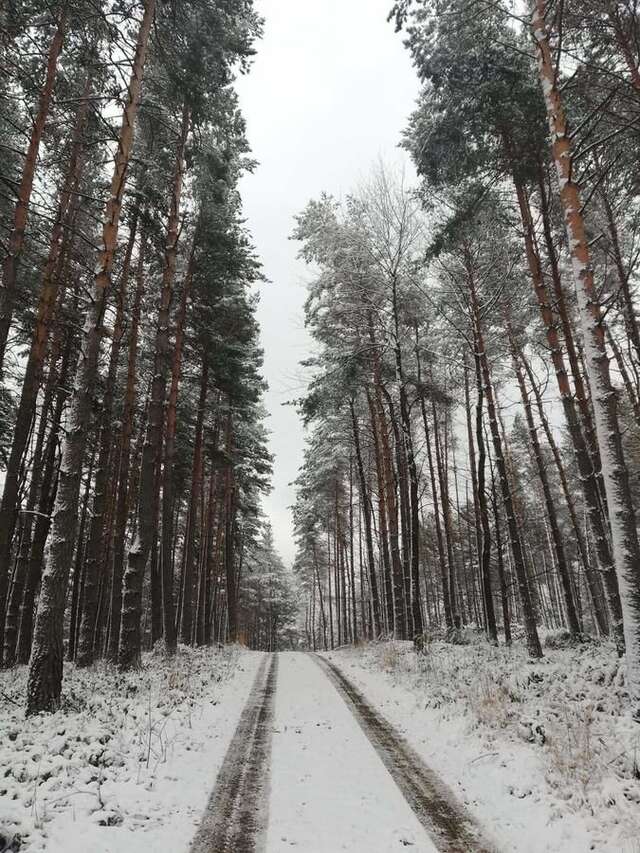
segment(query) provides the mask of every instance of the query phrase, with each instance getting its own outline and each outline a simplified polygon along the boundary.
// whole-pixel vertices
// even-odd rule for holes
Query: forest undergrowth
[[[610,642],[570,643],[565,632],[548,632],[545,637],[545,656],[537,661],[529,657],[524,646],[517,642],[510,648],[488,646],[482,637],[469,629],[459,645],[437,639],[425,643],[422,653],[416,654],[411,643],[395,641],[363,644],[353,654],[360,665],[375,672],[382,670],[395,691],[407,688],[415,697],[415,704],[423,712],[409,732],[423,730],[427,738],[446,746],[446,739],[433,731],[432,720],[439,719],[444,726],[462,716],[466,733],[478,736],[487,748],[479,757],[498,757],[510,742],[526,743],[535,754],[540,770],[539,778],[523,774],[521,785],[507,793],[516,798],[543,797],[552,800],[551,814],[558,819],[569,811],[587,817],[596,816],[602,827],[613,826],[627,844],[640,835],[640,732],[630,716],[630,700],[625,685],[624,671]]]
[[[199,816],[198,784],[204,798],[209,790],[191,765],[176,786],[177,775],[193,752],[193,763],[206,763],[207,749],[205,739],[225,738],[226,726],[216,717],[216,709],[242,664],[240,646],[221,647],[217,652],[180,646],[176,656],[168,659],[160,645],[143,656],[141,669],[124,675],[103,662],[87,669],[65,665],[65,689],[60,710],[52,715],[42,714],[24,718],[24,702],[27,667],[18,667],[0,673],[0,728],[6,735],[0,744],[0,794],[3,803],[2,832],[18,836],[18,848],[33,851],[52,849],[76,850],[102,849],[101,845],[113,843],[113,836],[101,840],[100,827],[118,828],[118,849],[128,849],[126,839],[139,831],[138,849],[149,849],[148,830],[171,832],[174,821],[182,799],[193,797],[194,813]],[[211,731],[214,719],[218,730],[212,738]],[[235,704],[230,702],[230,715],[235,714]],[[81,838],[74,842],[70,836],[80,833]]]

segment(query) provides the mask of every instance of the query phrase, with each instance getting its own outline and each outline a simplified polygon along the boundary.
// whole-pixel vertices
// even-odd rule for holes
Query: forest
[[[310,202],[298,217],[294,235],[314,273],[306,305],[306,321],[317,348],[306,364],[312,375],[308,394],[298,402],[310,432],[304,465],[299,476],[295,520],[299,550],[295,568],[307,593],[305,628],[309,643],[322,648],[387,634],[420,642],[435,631],[455,641],[466,625],[482,630],[491,645],[523,638],[531,658],[543,657],[540,629],[563,630],[574,643],[605,636],[626,659],[627,681],[637,700],[640,683],[640,553],[637,534],[640,340],[635,302],[639,226],[635,169],[640,81],[637,69],[638,21],[634,4],[568,3],[533,3],[530,23],[507,4],[459,0],[425,3],[407,1],[395,5],[390,16],[404,38],[423,88],[401,139],[421,178],[417,190],[382,164],[343,200],[327,194]]]
[[[141,650],[161,638],[169,655],[178,643],[271,642],[275,630],[255,605],[270,572],[275,585],[282,573],[260,511],[260,496],[268,489],[272,460],[267,446],[255,284],[262,279],[261,265],[245,227],[237,185],[241,173],[254,168],[232,80],[247,68],[263,24],[248,2],[194,3],[37,4],[3,3],[2,194],[3,259],[0,298],[2,377],[1,449],[4,472],[0,516],[0,594],[4,667],[30,662],[27,707],[33,712],[58,706],[64,657],[85,668],[103,656],[124,671],[138,665]],[[238,592],[246,563],[260,566],[252,574],[242,603]]]
[[[365,737],[402,793],[382,797],[391,813],[373,811],[350,850],[386,853],[400,842],[419,850],[612,851],[637,836],[640,695],[640,323],[636,306],[640,260],[640,20],[636,0],[391,0],[385,29],[403,48],[420,94],[397,136],[405,167],[381,158],[347,188],[327,185],[292,215],[288,234],[307,273],[303,320],[311,345],[296,367],[300,390],[289,399],[305,431],[291,514],[296,557],[282,559],[266,504],[278,460],[272,452],[259,307],[270,282],[243,206],[243,181],[259,169],[237,85],[250,72],[270,23],[257,0],[0,0],[0,756],[8,768],[0,787],[0,850],[34,850],[74,850],[47,833],[76,820],[72,796],[91,795],[92,833],[121,826],[138,831],[153,810],[175,815],[175,823],[151,822],[140,851],[171,838],[178,850],[193,836],[191,852],[260,849],[259,832],[268,832],[270,853],[308,826],[294,779]],[[495,845],[489,838],[509,810],[468,766],[496,755],[514,798],[525,766],[535,789],[573,792],[524,811]],[[405,719],[416,701],[421,712],[462,705],[482,734],[451,729],[438,754],[419,751],[420,723]],[[512,736],[545,753],[546,782],[525,752],[505,759],[495,738]],[[439,772],[448,787],[440,817],[420,813]],[[315,828],[296,842],[311,853],[334,853]],[[546,826],[538,847],[516,842],[534,821]],[[458,771],[452,741],[479,753]],[[352,766],[375,777],[362,743]],[[302,766],[290,732],[301,737],[310,764]],[[339,696],[351,712],[342,744]],[[598,829],[581,821],[610,809]],[[413,824],[395,821],[408,802]],[[473,791],[458,803],[460,779]]]

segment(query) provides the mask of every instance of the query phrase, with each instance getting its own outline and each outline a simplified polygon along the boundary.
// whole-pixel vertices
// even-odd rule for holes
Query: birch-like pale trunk
[[[602,316],[596,289],[579,188],[573,179],[573,146],[557,80],[545,18],[546,0],[533,0],[531,24],[537,52],[539,78],[546,106],[550,132],[552,154],[556,169],[575,282],[578,310],[584,342],[586,371],[590,385],[610,520],[614,558],[621,599],[626,650],[628,690],[635,700],[640,700],[640,547],[617,413],[617,397],[611,383]]]

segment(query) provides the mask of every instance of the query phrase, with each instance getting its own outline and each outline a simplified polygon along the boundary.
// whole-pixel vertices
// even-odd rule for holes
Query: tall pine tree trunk
[[[471,457],[472,472],[476,474],[471,478],[477,495],[479,530],[477,547],[478,551],[479,569],[486,623],[487,636],[490,643],[497,645],[498,641],[496,620],[491,583],[491,535],[486,490],[486,451],[484,439],[483,420],[484,393],[482,385],[482,376],[479,358],[474,351],[474,370],[477,392],[477,398],[475,410],[475,439],[478,450],[477,460]],[[472,427],[469,420],[469,445],[471,449],[474,443]]]
[[[579,189],[573,179],[573,149],[554,67],[545,19],[546,0],[533,0],[532,30],[537,48],[539,76],[548,115],[553,157],[556,167],[574,275],[578,307],[585,349],[587,374],[590,383],[607,500],[609,508],[613,550],[623,615],[629,691],[636,701],[640,698],[640,546],[617,412],[617,397],[611,384],[601,311],[596,289],[589,245],[586,232]]]
[[[208,387],[209,369],[207,360],[203,353],[203,361],[201,371],[200,390],[197,413],[192,468],[191,486],[184,544],[185,551],[182,584],[182,602],[180,626],[180,638],[182,643],[188,644],[192,643],[193,625],[193,608],[196,576],[195,569],[196,550],[195,545],[195,535],[198,523],[198,505],[202,506],[201,496],[203,477],[203,448],[204,418]],[[203,535],[201,524],[201,535]]]
[[[193,246],[183,286],[180,305],[176,322],[176,332],[171,370],[171,381],[167,409],[165,444],[163,464],[161,566],[163,629],[166,650],[170,654],[175,653],[177,643],[173,594],[174,573],[173,568],[173,554],[174,468],[176,451],[177,403],[181,369],[187,306],[189,298],[193,272]]]
[[[379,435],[379,428],[374,403],[371,395],[367,392],[374,446],[374,451],[376,466],[376,473],[378,484],[379,533],[380,543],[380,550],[382,557],[385,600],[385,611],[387,628],[387,632],[393,632],[394,621],[393,602],[393,585],[388,533],[387,514],[386,483],[382,458],[382,450]]]
[[[511,546],[511,550],[517,580],[525,630],[527,649],[531,657],[538,658],[543,657],[532,603],[523,548],[517,521],[511,486],[509,480],[490,373],[489,364],[480,323],[480,310],[472,272],[468,269],[468,280],[473,318],[476,351],[480,362],[484,386],[484,395],[486,400],[490,431],[493,443],[496,463]]]
[[[42,282],[31,345],[25,369],[19,401],[15,417],[11,448],[6,467],[0,512],[0,626],[3,622],[4,592],[10,564],[13,532],[17,513],[20,474],[34,416],[51,327],[58,298],[64,255],[63,240],[70,228],[77,208],[73,203],[73,193],[78,187],[83,167],[82,152],[82,135],[88,107],[89,81],[88,77],[77,113],[72,139],[70,155],[51,235],[47,260],[43,271]]]
[[[58,60],[62,49],[67,20],[67,3],[62,3],[58,14],[56,29],[50,44],[47,59],[45,80],[42,88],[25,158],[23,169],[17,192],[17,201],[7,247],[7,252],[2,267],[2,275],[0,283],[0,372],[3,365],[7,341],[12,319],[19,262],[24,245],[26,228],[40,144],[43,136],[50,107],[56,79]],[[0,588],[0,602],[4,600],[5,589]]]
[[[77,506],[88,427],[91,415],[91,405],[97,373],[103,320],[107,306],[113,258],[115,252],[127,171],[131,155],[148,41],[155,10],[155,0],[147,0],[137,40],[136,49],[123,117],[109,199],[107,203],[100,251],[94,279],[93,296],[85,321],[82,345],[69,418],[69,427],[63,444],[59,483],[53,520],[53,533],[48,563],[43,576],[27,685],[27,714],[54,709],[59,705],[62,682],[64,611],[68,579],[74,544]]]
[[[31,550],[33,527],[37,517],[37,508],[43,491],[46,495],[50,491],[59,428],[64,404],[65,394],[60,388],[67,380],[73,345],[73,333],[68,333],[60,367],[56,368],[57,356],[64,328],[60,322],[52,347],[50,364],[40,416],[31,472],[26,510],[6,614],[4,638],[4,665],[8,667],[15,664],[21,611],[28,579],[29,554]]]
[[[91,666],[94,658],[99,585],[102,580],[99,576],[100,561],[104,545],[105,527],[105,511],[107,507],[113,442],[113,405],[121,342],[124,331],[125,306],[131,262],[137,227],[137,211],[133,218],[124,259],[113,331],[112,343],[100,417],[99,445],[89,532],[85,555],[84,576],[84,592],[76,658],[76,664],[80,667]]]
[[[377,583],[371,519],[372,509],[362,455],[359,425],[355,410],[354,402],[351,398],[349,402],[359,481],[361,502],[365,529],[365,539],[367,558],[369,566],[369,580],[371,593],[375,635],[379,637],[382,632],[382,624],[381,611]]]
[[[118,451],[117,486],[114,525],[109,635],[107,649],[107,657],[112,661],[117,661],[122,605],[122,585],[126,530],[129,511],[129,484],[131,460],[131,444],[133,431],[137,385],[136,378],[138,343],[142,298],[145,284],[144,265],[146,249],[146,233],[143,234],[140,242],[136,273],[136,287],[132,309],[128,342],[127,375],[123,407],[121,418],[122,426]]]
[[[120,670],[130,669],[138,664],[141,651],[140,627],[143,580],[147,563],[157,537],[157,512],[159,481],[157,476],[162,454],[167,382],[171,367],[170,358],[170,313],[177,259],[181,200],[184,172],[184,153],[190,122],[190,111],[185,103],[176,152],[176,165],[172,183],[165,249],[165,255],[155,336],[153,371],[146,432],[142,455],[138,496],[138,511],[136,537],[129,551],[123,581],[123,605],[118,660]],[[152,575],[152,594],[157,587],[157,577]],[[154,601],[153,616],[158,614],[157,601]]]
[[[589,451],[576,409],[563,354],[563,350],[551,304],[550,295],[543,278],[540,261],[535,242],[530,209],[524,188],[515,180],[516,190],[523,224],[527,257],[533,285],[553,365],[564,414],[574,450],[594,540],[595,548],[607,595],[613,632],[619,652],[624,648],[622,614],[617,580],[606,527],[606,521],[600,497],[596,472],[594,454]],[[541,204],[557,304],[569,351],[577,399],[582,400],[583,420],[588,414],[588,406],[576,355],[572,346],[573,337],[566,310],[551,234],[544,186],[540,180]]]
[[[531,448],[542,489],[553,548],[563,593],[568,628],[571,635],[576,637],[582,632],[576,609],[573,593],[569,567],[558,523],[556,508],[551,489],[531,409],[531,404],[522,371],[518,348],[515,342],[512,330],[509,322],[507,322],[507,330],[515,373],[523,404]]]
[[[539,387],[530,365],[522,349],[520,357],[531,386],[535,398],[538,415],[554,459],[564,497],[572,524],[576,547],[584,570],[592,600],[595,615],[599,630],[605,636],[609,636],[609,626],[605,602],[604,603],[602,584],[598,573],[591,562],[582,529],[577,517],[575,505],[559,450],[546,415]],[[616,600],[619,606],[619,596]],[[617,590],[617,581],[614,589]]]

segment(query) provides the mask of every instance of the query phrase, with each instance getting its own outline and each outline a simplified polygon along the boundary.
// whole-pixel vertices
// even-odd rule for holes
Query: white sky
[[[250,74],[237,82],[253,153],[260,165],[254,174],[244,177],[241,188],[248,223],[271,284],[263,286],[259,313],[265,357],[265,375],[270,387],[265,401],[270,413],[271,450],[275,455],[274,489],[264,506],[272,522],[277,549],[288,564],[295,552],[290,507],[295,499],[292,484],[302,460],[303,430],[293,407],[282,407],[284,401],[304,394],[304,380],[297,364],[309,354],[311,347],[303,325],[306,268],[296,257],[298,246],[288,239],[294,225],[293,216],[323,191],[342,197],[360,181],[379,157],[390,163],[407,162],[396,146],[418,92],[418,81],[400,37],[385,19],[393,0],[256,0],[257,11],[266,19],[264,39],[258,45],[258,53]]]

